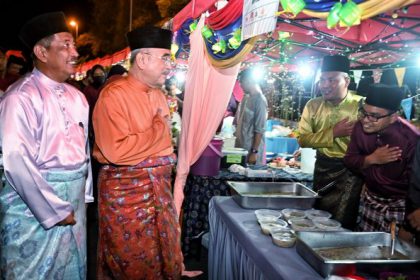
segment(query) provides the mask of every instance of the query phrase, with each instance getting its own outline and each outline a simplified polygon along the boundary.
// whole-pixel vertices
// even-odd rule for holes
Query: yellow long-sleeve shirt
[[[333,128],[336,123],[348,117],[350,121],[356,121],[359,107],[359,101],[363,98],[350,92],[349,92],[344,100],[340,104],[334,105],[328,101],[324,101],[322,97],[311,99],[306,105],[303,111],[299,125],[299,135],[298,139],[301,147],[307,147],[314,148],[323,154],[329,157],[343,158],[346,152],[351,137],[333,137]]]

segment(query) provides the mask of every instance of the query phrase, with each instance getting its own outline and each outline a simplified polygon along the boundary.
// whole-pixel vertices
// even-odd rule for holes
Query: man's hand
[[[365,158],[365,163],[366,167],[375,164],[384,164],[398,160],[401,158],[402,150],[398,147],[391,147],[390,148],[388,144],[386,145],[378,148],[371,154]]]
[[[409,221],[410,225],[418,231],[420,231],[420,208],[411,213],[407,216],[407,220]]]
[[[72,213],[68,215],[65,219],[58,223],[56,224],[59,226],[75,225],[76,223],[76,221],[74,217],[74,213],[72,210]]]
[[[337,123],[335,125],[333,128],[333,136],[334,138],[339,137],[343,137],[350,136],[352,132],[355,122],[353,121],[349,121],[349,118],[347,117]]]
[[[257,160],[257,153],[253,153],[251,152],[248,157],[248,163],[251,164],[255,164]]]

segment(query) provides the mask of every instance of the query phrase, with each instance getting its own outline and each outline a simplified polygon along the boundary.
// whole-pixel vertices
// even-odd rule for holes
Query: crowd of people
[[[182,95],[174,80],[166,80],[174,65],[170,52],[172,31],[150,26],[134,29],[126,35],[131,52],[130,70],[116,64],[109,71],[100,65],[95,65],[81,82],[72,81],[78,56],[73,36],[69,33],[64,13],[54,12],[37,16],[24,25],[19,36],[32,55],[34,69],[19,80],[29,63],[18,57],[10,56],[5,63],[5,51],[0,48],[0,89],[3,93],[0,105],[0,137],[3,156],[5,185],[0,190],[0,276],[6,279],[86,279],[88,258],[97,258],[86,246],[86,231],[98,229],[97,271],[92,274],[99,279],[180,279],[184,270],[180,239],[181,230],[173,200],[171,184],[176,156],[174,152],[171,128],[173,113],[182,110]],[[420,156],[419,129],[397,115],[404,92],[398,87],[375,85],[370,88],[365,99],[348,90],[350,63],[345,56],[326,56],[323,60],[319,88],[322,96],[310,100],[305,106],[299,125],[299,142],[301,147],[311,147],[317,150],[313,188],[322,195],[315,208],[327,210],[347,229],[365,231],[388,231],[391,222],[397,221],[400,237],[410,242],[418,235],[420,228]],[[247,163],[260,165],[265,163],[264,135],[268,106],[262,89],[247,69],[238,76],[245,94],[237,111],[234,99],[231,115],[235,115],[237,147],[248,150]],[[86,223],[86,204],[94,205],[97,222]]]

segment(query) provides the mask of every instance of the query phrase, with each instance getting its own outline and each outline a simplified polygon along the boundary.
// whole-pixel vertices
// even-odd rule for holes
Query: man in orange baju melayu
[[[180,231],[171,191],[171,174],[173,165],[176,159],[172,147],[170,129],[168,125],[169,111],[166,99],[161,90],[167,76],[172,67],[170,48],[172,35],[170,31],[152,27],[146,27],[133,30],[126,35],[131,49],[131,68],[128,75],[105,86],[96,104],[93,115],[93,124],[96,138],[93,156],[104,165],[100,171],[98,183],[99,199],[99,237],[98,260],[98,279],[180,279],[182,267],[182,255],[180,247]]]

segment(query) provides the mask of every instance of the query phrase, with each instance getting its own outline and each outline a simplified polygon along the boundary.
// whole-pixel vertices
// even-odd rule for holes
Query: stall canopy
[[[358,69],[380,67],[393,67],[408,66],[415,63],[414,57],[420,52],[420,1],[386,1],[396,3],[393,8],[380,13],[380,5],[377,10],[379,14],[369,18],[363,18],[360,24],[349,27],[341,27],[327,28],[326,17],[328,13],[318,13],[304,10],[295,17],[290,17],[290,14],[283,14],[278,17],[276,31],[259,37],[252,52],[244,61],[254,63],[282,63],[291,67],[300,63],[317,62],[326,54],[346,54],[352,59],[352,68]],[[197,0],[189,3],[173,20],[173,27],[175,31],[181,28],[182,23],[189,18],[193,18],[205,11],[217,1]],[[375,0],[368,1],[357,1],[379,5],[382,4]],[[314,1],[321,3],[326,1]]]
[[[416,4],[397,11],[380,15],[362,21],[359,25],[348,28],[327,29],[324,19],[317,18],[301,15],[294,19],[279,17],[275,33],[264,36],[258,41],[252,54],[248,57],[246,61],[283,61],[293,65],[307,61],[317,60],[327,54],[347,54],[352,61],[352,68],[370,68],[378,66],[397,67],[401,65],[407,65],[411,62],[415,62],[414,56],[420,52],[420,4]],[[279,36],[288,37],[279,40]]]

